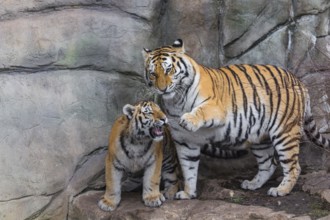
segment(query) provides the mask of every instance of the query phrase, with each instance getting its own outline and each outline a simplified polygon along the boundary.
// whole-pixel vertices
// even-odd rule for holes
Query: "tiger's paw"
[[[182,115],[179,123],[181,127],[182,127],[189,131],[193,132],[197,131],[200,127],[200,126],[197,121],[195,116],[189,113],[186,113]]]
[[[187,193],[184,191],[180,191],[175,194],[175,199],[180,200],[186,200],[193,199],[197,197],[195,193],[191,195]]]
[[[245,180],[241,183],[241,187],[242,189],[255,190],[261,187],[260,184],[259,185],[257,181],[253,181]]]
[[[267,193],[269,195],[275,197],[280,196],[284,196],[290,193],[291,192],[289,192],[286,190],[285,189],[281,189],[281,187],[273,187],[269,189]]]
[[[145,196],[144,196],[143,200],[145,205],[149,207],[158,207],[162,205],[162,204],[165,200],[165,198],[163,194],[159,193],[155,194],[153,194]]]
[[[103,198],[100,201],[99,199],[98,206],[99,208],[104,211],[111,212],[109,211],[114,211],[117,207],[118,204],[115,203],[107,199]]]

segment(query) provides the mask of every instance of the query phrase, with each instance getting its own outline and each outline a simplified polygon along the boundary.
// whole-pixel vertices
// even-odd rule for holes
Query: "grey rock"
[[[78,8],[52,12],[44,14],[34,14],[28,17],[24,17],[12,20],[7,20],[0,23],[0,34],[2,39],[0,43],[0,68],[5,69],[12,69],[21,68],[25,69],[52,68],[72,68],[85,67],[110,71],[112,70],[129,73],[142,73],[143,67],[141,53],[143,45],[155,45],[157,33],[155,33],[149,23],[142,19],[137,19],[129,15],[116,10],[105,11],[80,9]]]
[[[279,66],[284,67],[286,66],[287,54],[287,46],[286,44],[288,36],[288,29],[285,25],[284,27],[280,28],[271,34],[254,46],[236,58],[232,59],[228,62],[229,64],[236,63],[245,63],[266,64],[270,64]]]
[[[41,210],[48,205],[51,201],[52,196],[27,196],[27,197],[15,199],[14,200],[2,201],[0,203],[0,219],[9,220],[25,219],[29,217],[34,215],[38,210]]]
[[[296,15],[299,16],[307,14],[317,14],[326,10],[330,8],[330,2],[326,0],[316,0],[312,1],[306,0],[298,0],[300,1],[296,1],[294,6]]]
[[[318,171],[320,172],[315,172],[304,175],[302,178],[306,179],[302,187],[303,190],[312,194],[316,194],[320,195],[323,199],[330,203],[330,174],[325,171]]]
[[[1,114],[0,122],[2,126],[0,132],[2,152],[0,156],[1,163],[0,170],[1,179],[0,186],[1,192],[0,201],[20,200],[28,196],[49,196],[56,195],[68,187],[72,193],[80,192],[82,186],[103,169],[104,160],[101,155],[97,163],[89,160],[81,162],[82,158],[99,147],[108,145],[107,139],[111,124],[120,113],[122,106],[126,103],[133,103],[137,100],[142,99],[145,92],[139,93],[140,88],[144,89],[141,79],[134,77],[121,78],[117,73],[108,74],[94,71],[57,71],[53,72],[43,72],[32,74],[0,74]],[[6,208],[8,204],[0,202],[0,209]],[[83,164],[90,164],[94,165],[87,168]],[[77,169],[82,166],[83,170]]]
[[[3,1],[1,5],[0,12],[0,18],[11,18],[16,15],[22,13],[27,13],[32,12],[36,13],[41,12],[45,12],[63,8],[73,8],[71,7],[80,8],[106,8],[110,9],[113,8],[117,8],[124,12],[128,13],[134,16],[140,17],[144,19],[150,20],[155,19],[155,16],[159,15],[161,1],[157,0],[141,0],[137,1],[121,0],[104,0],[100,1],[96,0],[58,0],[36,1],[31,1],[17,0],[15,1]]]
[[[161,220],[170,219],[187,219],[192,220],[203,219],[207,220],[216,219],[220,220],[224,219],[228,220],[235,219],[288,219],[293,217],[292,215],[282,212],[277,212],[265,207],[245,206],[229,203],[219,200],[168,200],[159,208],[151,208],[145,207],[141,201],[141,195],[137,193],[136,194],[128,193],[123,196],[119,207],[113,213],[108,213],[101,210],[97,207],[97,200],[101,197],[103,192],[94,191],[90,191],[80,195],[74,199],[73,204],[75,215],[69,216],[71,220],[77,219],[82,220],[88,220],[97,219],[101,220],[110,219],[157,219]],[[295,218],[299,220],[304,218]]]
[[[238,34],[234,34],[234,39],[230,40],[232,41],[227,40],[228,43],[224,44],[225,54],[226,58],[234,58],[240,56],[248,51],[252,46],[259,44],[262,40],[266,38],[275,31],[285,26],[289,22],[291,6],[291,1],[281,0],[279,1],[262,1],[261,5],[259,1],[255,1],[255,4],[249,2],[251,1],[242,1],[240,5],[238,2],[239,7],[235,7],[232,9],[227,9],[233,13],[228,13],[228,18],[224,17],[225,21],[223,27],[224,31],[233,29],[240,28],[241,25],[245,27],[245,30]],[[241,19],[234,20],[237,12],[241,17],[245,18],[245,14],[247,14],[246,18],[253,20],[241,24]],[[253,5],[252,11],[258,11],[258,16],[249,16],[252,10],[243,10],[246,8],[250,8],[250,5]],[[224,35],[231,39],[231,35],[237,31],[230,31],[230,33]],[[231,4],[226,1],[226,5],[230,8]],[[236,10],[239,8],[238,13]],[[233,25],[234,22],[237,25]]]
[[[271,1],[213,0],[184,1],[178,0],[163,1],[159,0],[50,0],[42,1],[1,1],[0,14],[0,141],[1,145],[0,164],[0,219],[66,219],[68,215],[81,219],[93,217],[94,212],[88,213],[82,208],[84,202],[91,204],[90,199],[84,200],[79,195],[87,189],[101,189],[104,185],[104,157],[110,127],[124,104],[153,97],[152,93],[147,89],[141,77],[143,70],[142,47],[152,48],[171,43],[179,37],[184,40],[187,53],[202,64],[212,67],[234,63],[251,63],[274,64],[286,67],[304,81],[310,91],[313,111],[321,132],[329,132],[329,106],[330,40],[330,4],[328,0]],[[147,209],[142,205],[140,195],[123,200],[122,207],[128,207],[129,212],[118,217],[126,218],[151,216],[162,218],[179,218],[183,216],[189,219],[201,218],[210,219],[218,217],[218,212],[228,211],[228,219],[234,218],[234,210],[245,208],[214,200],[229,199],[232,193],[239,195],[239,191],[231,191],[223,188],[219,180],[206,181],[229,173],[242,178],[248,173],[256,172],[255,159],[250,155],[239,160],[227,161],[202,157],[200,169],[201,198],[210,199],[206,201],[169,201],[160,209]],[[330,170],[329,156],[326,152],[303,140],[300,159],[304,168]],[[246,214],[241,218],[288,218],[280,212],[270,217],[273,212],[262,209],[267,214]],[[316,194],[328,201],[329,192],[325,189]],[[306,191],[318,191],[306,183]],[[98,213],[97,217],[108,218],[108,214]],[[205,213],[206,206],[210,207],[210,214]],[[95,208],[96,195],[92,203]],[[141,208],[137,212],[134,205]],[[18,206],[21,212],[15,212]]]
[[[171,0],[167,2],[166,11],[162,20],[163,25],[162,32],[162,37],[164,42],[171,45],[177,38],[183,38],[187,53],[191,55],[198,62],[207,66],[219,67],[219,51],[218,38],[219,40],[218,23],[219,11],[221,6],[219,2],[207,0],[189,1],[189,8],[186,1]]]

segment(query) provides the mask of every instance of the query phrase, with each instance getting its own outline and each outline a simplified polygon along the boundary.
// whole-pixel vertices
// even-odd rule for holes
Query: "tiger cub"
[[[154,207],[160,206],[165,201],[165,197],[172,198],[178,190],[179,184],[177,175],[179,170],[175,148],[171,138],[170,132],[167,126],[167,118],[158,105],[150,101],[143,101],[134,106],[127,104],[123,107],[123,115],[116,120],[109,135],[109,143],[108,152],[105,162],[105,168],[106,190],[104,195],[98,203],[99,208],[105,211],[112,211],[116,209],[121,199],[121,181],[124,173],[132,174],[136,173],[143,172],[143,196],[142,196],[145,206]],[[128,180],[123,184],[127,187],[135,182],[139,184],[140,180],[128,177]],[[164,196],[160,191],[160,183],[162,177],[164,185]]]
[[[241,64],[225,66],[218,69],[209,68],[199,64],[184,52],[183,40],[177,39],[172,46],[165,46],[152,50],[147,49],[143,51],[145,67],[145,72],[144,76],[147,84],[161,97],[161,106],[168,117],[182,170],[184,181],[184,190],[177,193],[175,198],[182,199],[196,198],[196,187],[198,168],[201,152],[214,152],[212,149],[235,150],[250,148],[258,163],[258,174],[251,180],[244,180],[240,186],[244,189],[254,190],[260,188],[272,175],[276,168],[275,152],[277,153],[279,162],[283,170],[284,178],[278,187],[269,188],[268,194],[272,196],[284,196],[291,192],[300,174],[301,170],[299,163],[299,145],[303,130],[312,142],[324,147],[329,147],[329,141],[320,135],[316,126],[311,112],[310,99],[307,89],[293,74],[282,68],[271,65],[261,65]]]

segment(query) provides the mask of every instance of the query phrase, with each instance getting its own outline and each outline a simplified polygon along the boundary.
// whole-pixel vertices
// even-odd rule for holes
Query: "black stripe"
[[[146,146],[148,147],[145,147],[142,155],[140,155],[141,157],[145,155],[150,149],[152,145],[153,141],[154,140],[149,141],[148,145]]]
[[[245,66],[241,65],[236,65],[236,67],[240,69],[244,74],[248,81],[253,91],[253,101],[254,105],[258,112],[260,111],[260,98],[257,92],[257,90],[255,84],[251,78],[252,77],[248,74],[246,69]],[[258,101],[257,100],[258,98]],[[258,106],[257,104],[258,103]]]
[[[255,65],[249,65],[253,70],[253,71],[255,75],[258,80],[258,81],[262,88],[263,86],[264,88],[264,85],[261,80],[259,75],[258,75],[256,71],[258,71],[260,75],[260,72]]]
[[[281,119],[280,122],[276,128],[274,132],[276,132],[281,126],[284,121],[285,117],[286,118],[288,112],[288,108],[290,103],[289,99],[290,100],[289,90],[288,90],[287,86],[285,86],[286,84],[282,76],[282,74],[280,74],[282,81],[282,83],[285,89],[286,95],[286,100],[285,109]],[[280,73],[280,70],[278,69],[276,70]],[[277,68],[276,66],[275,68]],[[293,107],[294,109],[294,106]]]
[[[258,75],[259,74],[263,81],[265,85],[266,89],[266,92],[268,96],[269,94],[269,98],[270,108],[269,106],[270,112],[270,118],[273,112],[273,97],[272,90],[271,90],[267,81],[264,76],[261,72],[261,71],[258,66],[254,66],[254,67],[257,71]]]
[[[242,116],[243,115],[239,114],[239,125],[238,129],[239,127],[237,138],[241,138],[242,130],[242,123],[243,119],[242,121]]]
[[[247,117],[248,106],[246,93],[244,87],[240,78],[234,70],[229,66],[225,67],[230,71],[235,78],[236,81],[240,87],[242,92],[243,101],[244,113],[246,119]]]
[[[230,139],[231,128],[231,124],[230,121],[226,130],[226,132],[224,138],[225,141],[229,141]]]
[[[196,162],[200,160],[200,155],[195,156],[191,156],[187,155],[183,158],[182,159],[190,161]]]
[[[296,145],[295,145],[288,147],[284,149],[279,150],[282,152],[290,151],[295,148],[299,146]],[[295,141],[296,141],[296,140],[295,139]]]
[[[260,135],[261,129],[263,126],[263,124],[265,120],[265,116],[266,112],[265,106],[266,105],[262,104],[262,116],[260,121],[260,125],[258,130],[257,133],[258,137]]]
[[[317,132],[317,134],[315,136],[316,139],[319,139],[321,137],[319,132]]]
[[[252,147],[249,149],[257,151],[261,150],[265,150],[274,147],[271,145],[266,145],[268,146],[257,148],[259,147]]]
[[[323,137],[322,136],[322,141],[321,141],[323,146],[325,146],[326,145],[327,139]]]
[[[294,162],[297,160],[293,158],[296,157],[298,157],[298,154],[295,154],[290,157],[292,158],[281,160],[280,158],[280,162],[286,164],[293,162]]]
[[[130,159],[132,159],[132,156],[130,155],[128,149],[127,151],[127,147],[124,142],[124,136],[123,131],[120,135],[120,145],[124,152],[126,156]]]
[[[257,158],[262,158],[263,156],[258,155],[252,152],[253,155]]]
[[[125,171],[123,164],[121,163],[119,159],[115,156],[114,159],[113,165],[116,170],[121,171]]]
[[[187,144],[183,142],[179,142],[175,140],[174,141],[174,142],[189,149],[191,150],[195,150],[199,148],[195,148],[191,147]]]
[[[264,67],[268,70],[272,77],[274,81],[276,87],[277,95],[277,104],[276,109],[273,120],[272,121],[271,123],[271,119],[268,124],[269,126],[270,124],[269,130],[271,130],[275,123],[277,118],[279,109],[280,107],[281,97],[281,93],[278,81],[276,77],[269,67],[265,65]],[[271,113],[270,118],[272,118],[272,114]]]
[[[233,88],[232,82],[229,78],[226,72],[225,73],[222,69],[218,69],[219,73],[222,73],[225,77],[227,81],[228,85],[228,91],[230,96],[230,94],[231,90],[235,90],[231,88]]]
[[[273,158],[273,155],[269,155],[268,157],[261,161],[258,161],[259,166],[260,165],[263,164],[269,160]]]

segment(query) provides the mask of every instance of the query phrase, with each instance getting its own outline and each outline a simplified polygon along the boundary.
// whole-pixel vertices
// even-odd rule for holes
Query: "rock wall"
[[[330,41],[329,21],[330,5],[329,0],[282,0],[278,1],[258,0],[200,0],[188,2],[177,0],[47,0],[43,1],[3,0],[0,9],[0,140],[1,144],[0,165],[0,219],[67,219],[72,199],[86,189],[100,187],[96,179],[102,175],[107,142],[107,136],[112,123],[125,103],[133,103],[151,95],[146,89],[142,78],[143,66],[141,51],[143,47],[152,49],[164,44],[170,44],[177,38],[183,38],[187,52],[199,62],[214,67],[231,63],[263,63],[280,65],[295,73],[310,89],[314,113],[322,132],[329,132],[329,125]],[[302,147],[303,165],[314,168],[325,167],[328,157],[320,150],[314,148],[307,144]],[[227,166],[237,164],[238,169],[244,169],[244,163],[236,162],[225,162]],[[208,167],[208,163],[201,163],[201,169]],[[209,176],[217,172],[212,171],[204,175]],[[224,162],[217,162],[218,166],[222,166]]]

